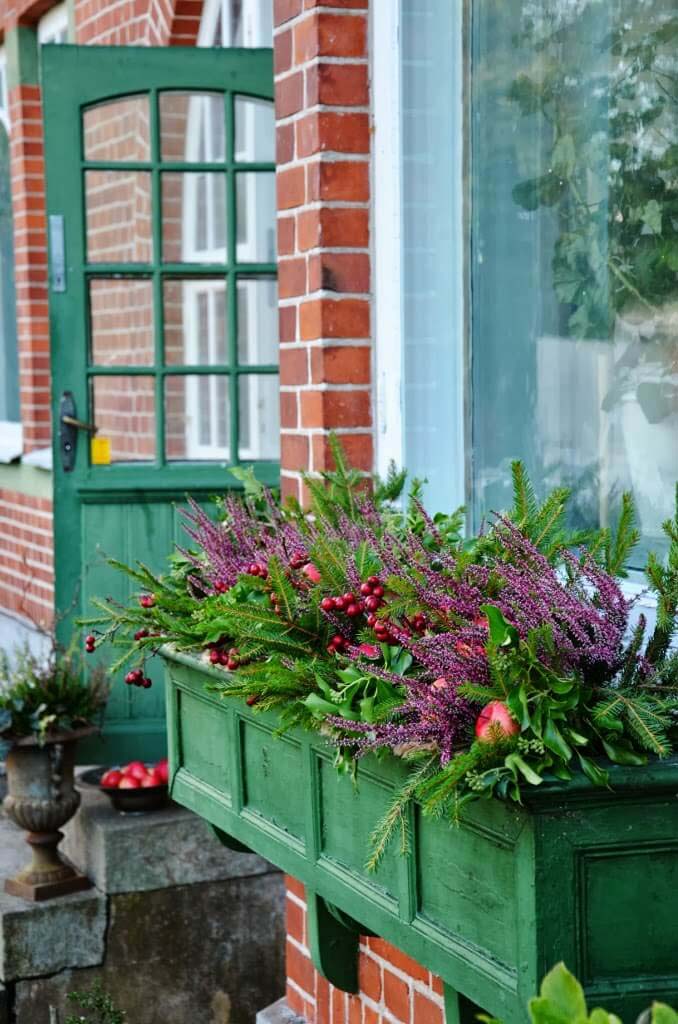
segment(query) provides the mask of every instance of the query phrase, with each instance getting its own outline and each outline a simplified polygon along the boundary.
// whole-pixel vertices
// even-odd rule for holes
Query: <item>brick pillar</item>
[[[300,471],[328,468],[327,434],[333,429],[340,436],[354,465],[366,471],[372,470],[373,454],[371,397],[370,258],[369,252],[370,134],[366,0],[329,0],[321,5],[315,0],[275,0],[275,88],[276,92],[281,414],[281,481],[283,494],[293,494],[302,499]]]
[[[25,452],[50,445],[50,374],[44,169],[44,156],[41,97],[38,82],[37,42],[34,29],[19,25],[7,33],[10,130],[10,145],[14,234],[17,329],[19,353],[21,411]]]
[[[358,972],[359,992],[352,996],[333,987],[314,969],[308,946],[305,893],[304,886],[288,876],[286,902],[286,926],[287,1004],[293,1012],[306,1020],[307,1024],[373,1024],[399,1022],[403,1024],[445,1024],[443,986],[439,978],[382,939],[363,937],[360,944]]]

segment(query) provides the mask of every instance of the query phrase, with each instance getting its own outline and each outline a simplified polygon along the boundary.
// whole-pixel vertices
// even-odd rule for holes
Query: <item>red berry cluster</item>
[[[226,651],[224,645],[218,644],[212,644],[208,646],[209,654],[209,659],[212,665],[221,665],[232,671],[244,662],[241,658],[237,649],[232,647]]]
[[[146,637],[150,635],[149,631],[146,629],[141,629],[134,633],[134,640],[137,641]]]
[[[152,608],[155,604],[155,594],[142,594],[139,598],[139,603],[142,608],[147,609]]]
[[[327,647],[327,651],[330,655],[343,653],[349,646],[349,642],[346,638],[339,634],[336,634],[331,640]]]
[[[217,594],[221,594],[225,593],[230,590],[229,584],[222,580],[218,580],[213,583],[214,590]]]
[[[422,633],[426,630],[428,622],[425,615],[420,612],[416,612],[408,621],[409,624],[415,632]]]
[[[308,563],[308,555],[304,552],[299,551],[292,556],[289,563],[290,569],[296,571],[303,568]]]
[[[87,653],[94,653],[96,646],[96,639],[94,635],[90,634],[85,637],[85,649]]]
[[[129,685],[133,685],[147,689],[152,686],[152,680],[149,678],[144,676],[142,669],[138,668],[127,673],[125,677],[125,683]]]
[[[252,563],[247,570],[247,574],[248,574],[254,577],[258,577],[265,580],[268,576],[268,571],[265,565],[257,563]]]

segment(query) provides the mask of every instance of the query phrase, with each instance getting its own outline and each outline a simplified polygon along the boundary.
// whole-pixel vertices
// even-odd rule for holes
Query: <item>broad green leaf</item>
[[[544,780],[516,753],[511,753],[505,757],[505,765],[513,771],[517,771],[524,777],[526,781],[533,785],[540,785]]]
[[[641,766],[647,764],[647,757],[637,753],[621,743],[615,743],[608,739],[602,739],[602,743],[606,754],[612,762],[618,764],[626,766]]]
[[[678,1013],[666,1004],[659,1002],[654,1002],[651,1011],[651,1020],[652,1024],[678,1024]]]
[[[508,646],[518,640],[518,634],[514,627],[508,623],[499,609],[493,605],[487,604],[481,606],[480,610],[484,613],[488,620],[489,626],[490,638],[493,644],[498,647]]]
[[[616,1015],[609,1013],[603,1009],[599,1008],[595,1008],[590,1014],[589,1019],[590,1024],[623,1024]]]
[[[643,222],[654,234],[659,235],[662,233],[662,210],[660,205],[656,199],[652,199],[647,202],[642,211],[641,218]]]
[[[594,785],[604,786],[608,785],[609,779],[608,772],[600,768],[590,759],[583,755],[577,750],[576,752],[582,769],[584,773]]]
[[[572,749],[565,740],[554,722],[551,718],[547,718],[545,727],[542,734],[543,743],[564,761],[567,762],[572,758]]]
[[[561,1019],[570,1022],[585,1020],[587,1016],[587,1007],[582,987],[575,977],[567,968],[564,963],[560,962],[545,976],[542,982],[540,992],[542,1003],[546,1003],[550,1006],[553,1020]]]

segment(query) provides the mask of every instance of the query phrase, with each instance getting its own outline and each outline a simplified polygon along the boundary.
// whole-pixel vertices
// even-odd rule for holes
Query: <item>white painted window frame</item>
[[[235,41],[231,38],[231,23],[229,15],[231,0],[206,0],[204,7],[199,30],[197,45],[211,47],[228,47],[238,45],[246,47],[272,46],[273,28],[272,0],[245,0],[243,7],[243,38],[241,42]],[[221,30],[217,39],[217,30],[221,13]]]
[[[403,241],[403,180],[401,4],[400,0],[387,3],[375,4],[371,16],[371,38],[379,43],[372,46],[372,94],[374,129],[374,155],[372,165],[373,239],[375,355],[376,471],[385,476],[391,463],[406,467],[406,415],[404,377]],[[467,440],[465,381],[466,377],[466,356],[463,260],[460,248],[451,261],[460,278],[454,285],[458,298],[456,322],[451,327],[456,343],[455,392],[449,396],[455,407],[456,433],[450,440],[448,472],[453,473],[454,506],[466,504]],[[453,62],[460,114],[463,101],[463,68],[461,59]],[[462,195],[463,182],[462,147],[459,147],[456,171],[458,194]],[[457,211],[459,246],[463,245],[463,202],[459,202]]]
[[[38,45],[53,44],[62,44],[68,42],[69,32],[69,22],[68,1],[64,0],[53,7],[39,20],[37,28]]]
[[[9,463],[19,458],[23,450],[23,429],[20,421],[0,420],[0,463]],[[5,47],[4,45],[0,47],[0,121],[8,136],[10,135],[10,126],[7,81],[7,60]]]

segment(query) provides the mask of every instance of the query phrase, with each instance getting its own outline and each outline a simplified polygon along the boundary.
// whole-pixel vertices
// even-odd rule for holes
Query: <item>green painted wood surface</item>
[[[367,758],[358,765],[357,785],[332,769],[333,750],[317,735],[300,731],[277,738],[277,717],[216,696],[206,686],[221,674],[191,658],[166,652],[166,678],[172,797],[300,880],[310,891],[371,931],[387,939],[444,980],[450,1019],[467,1021],[474,1005],[509,1022],[525,1022],[525,1004],[548,969],[561,958],[583,980],[591,1005],[603,1005],[630,1021],[655,998],[678,1003],[678,759],[641,769],[612,769],[613,790],[595,789],[584,778],[535,790],[524,807],[492,801],[472,803],[458,826],[425,818],[413,808],[411,850],[404,857],[394,848],[374,875],[365,872],[369,833],[406,769],[395,758]],[[345,934],[333,937],[336,965],[330,970],[350,989],[355,976],[345,958],[355,956],[355,943]],[[316,966],[328,971],[328,955],[316,947]]]
[[[77,617],[92,614],[91,596],[125,601],[132,586],[105,563],[110,555],[131,565],[138,559],[160,572],[177,540],[186,541],[177,513],[188,492],[204,504],[209,496],[240,486],[223,462],[170,462],[164,456],[164,379],[174,374],[207,372],[208,368],[167,366],[163,359],[162,281],[173,276],[220,275],[233,297],[238,276],[253,272],[275,274],[275,265],[235,263],[235,219],[229,220],[229,257],[225,264],[162,263],[159,216],[153,220],[154,262],[147,264],[88,264],[85,241],[84,174],[90,168],[122,169],[130,164],[84,160],[82,113],[87,106],[126,95],[146,94],[149,98],[151,159],[133,165],[150,173],[153,197],[158,202],[161,172],[175,165],[159,161],[159,92],[167,89],[224,92],[228,159],[209,170],[224,170],[233,206],[237,168],[273,169],[273,165],[233,163],[233,96],[237,93],[271,100],[274,94],[271,50],[47,46],[41,51],[47,173],[47,213],[64,216],[67,291],[49,291],[54,424],[58,422],[59,397],[66,389],[74,394],[79,419],[92,421],[91,384],[92,376],[150,374],[155,380],[156,428],[156,459],[152,462],[99,466],[90,464],[87,435],[79,434],[75,469],[67,474],[62,470],[55,427],[54,480],[56,601],[61,635],[65,640]],[[89,358],[88,280],[120,276],[151,279],[154,299],[155,354],[152,366],[94,366]],[[78,750],[81,760],[111,762],[141,756],[154,759],[164,752],[166,741],[162,672],[149,672],[157,685],[151,691],[138,691],[115,682],[106,721],[104,741],[88,742]],[[231,396],[232,438],[237,453],[238,382],[241,372],[237,365],[237,303],[228,302],[230,364],[209,367],[209,371],[228,377]],[[269,484],[278,483],[278,465],[270,461],[255,464],[256,475]],[[257,366],[248,372],[277,373],[275,366]],[[110,652],[102,648],[98,656],[108,660]],[[199,164],[176,165],[194,170]]]

